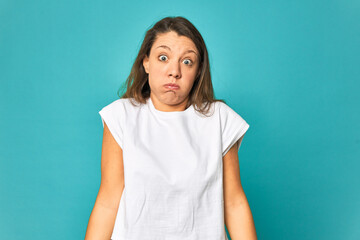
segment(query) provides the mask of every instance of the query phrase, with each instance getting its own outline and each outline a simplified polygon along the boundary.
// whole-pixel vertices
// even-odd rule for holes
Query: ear
[[[149,59],[147,55],[146,54],[143,60],[143,66],[145,70],[146,73],[149,73],[149,69],[148,71],[149,65],[148,67],[149,63]]]

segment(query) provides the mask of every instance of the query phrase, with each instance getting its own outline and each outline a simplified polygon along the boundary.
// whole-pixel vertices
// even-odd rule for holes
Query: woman
[[[85,239],[111,239],[115,240],[136,239],[166,239],[221,240],[228,239],[225,230],[225,223],[232,239],[256,239],[255,227],[250,209],[240,181],[238,159],[237,153],[245,133],[249,127],[246,121],[222,101],[214,99],[207,49],[200,33],[188,20],[182,17],[166,17],[155,24],[146,34],[140,50],[127,80],[127,90],[123,96],[106,106],[99,112],[104,128],[101,163],[101,184],[94,208],[90,217]]]

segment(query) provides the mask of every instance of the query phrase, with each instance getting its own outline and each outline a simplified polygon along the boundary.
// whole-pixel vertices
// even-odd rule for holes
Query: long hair
[[[215,99],[213,87],[211,79],[210,68],[207,48],[203,39],[200,33],[190,21],[183,17],[178,16],[176,17],[166,17],[155,23],[153,27],[147,30],[146,34],[143,41],[130,73],[126,81],[118,91],[118,96],[121,98],[132,98],[139,103],[146,103],[146,101],[150,96],[150,92],[151,90],[148,81],[148,76],[143,66],[143,60],[145,56],[149,57],[152,46],[159,34],[166,33],[172,31],[176,32],[179,36],[184,36],[190,38],[194,43],[200,55],[199,72],[197,75],[192,88],[189,93],[189,99],[186,108],[192,105],[194,106],[195,110],[203,114],[208,112],[211,103],[218,101],[225,103],[224,99]],[[124,89],[126,86],[126,92],[120,97],[119,91]]]

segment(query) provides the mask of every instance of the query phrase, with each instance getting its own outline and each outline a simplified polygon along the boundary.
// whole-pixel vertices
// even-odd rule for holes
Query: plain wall
[[[358,1],[157,1],[36,1],[0,1],[0,203],[0,239],[83,239],[100,183],[100,169],[102,134],[102,125],[98,110],[118,98],[117,91],[128,75],[146,31],[153,24],[165,16],[185,16],[196,26],[204,38],[209,52],[212,78],[216,96],[223,99],[250,124],[250,128],[243,140],[239,153],[241,180],[253,214],[259,240],[360,239],[360,176],[360,136],[359,86],[360,64],[360,6]]]

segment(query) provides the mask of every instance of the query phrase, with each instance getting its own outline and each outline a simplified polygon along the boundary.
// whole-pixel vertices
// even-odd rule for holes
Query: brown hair
[[[211,79],[209,61],[207,49],[204,41],[200,33],[190,21],[183,17],[179,16],[177,17],[166,17],[154,24],[154,26],[147,31],[138,54],[133,65],[130,73],[126,81],[119,90],[118,94],[120,98],[134,98],[135,101],[141,103],[146,103],[146,101],[150,96],[150,87],[148,81],[148,76],[143,66],[143,60],[145,56],[149,56],[151,48],[157,38],[158,34],[166,33],[174,30],[179,36],[184,36],[190,38],[194,43],[200,55],[200,59],[198,72],[192,88],[189,94],[189,100],[186,108],[193,105],[197,111],[203,114],[207,113],[211,103],[218,101],[225,103],[225,101],[221,99],[215,99],[214,94],[213,87]],[[124,88],[127,86],[126,92],[121,96],[119,95],[119,91]]]

